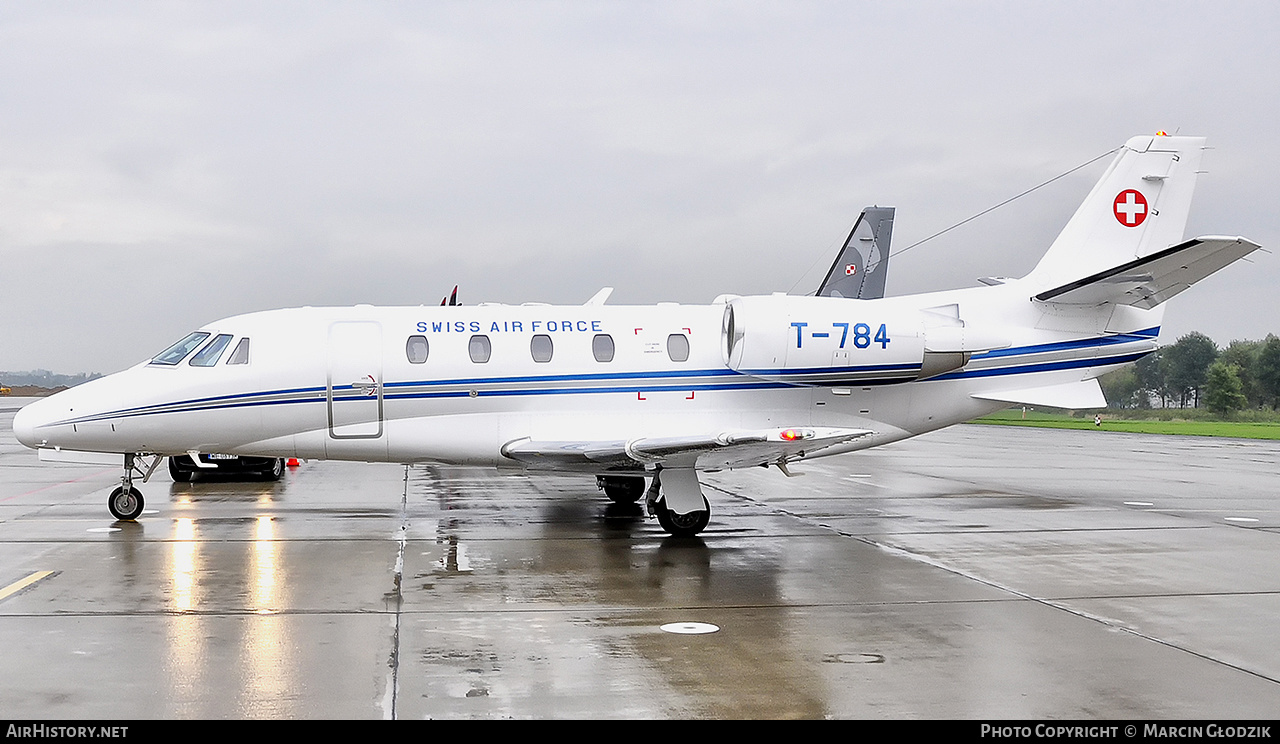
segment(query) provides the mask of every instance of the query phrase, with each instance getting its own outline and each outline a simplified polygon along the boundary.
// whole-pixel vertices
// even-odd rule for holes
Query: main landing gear
[[[147,457],[127,452],[124,456],[124,468],[120,486],[113,490],[108,500],[109,511],[119,521],[134,521],[141,515],[145,503],[141,492],[132,485],[134,474],[141,475],[144,483],[148,480],[159,464],[162,458],[158,455],[151,455],[148,463]]]
[[[633,476],[601,476],[597,478],[597,484],[613,502],[618,504],[635,503],[644,494],[648,515],[656,517],[663,530],[675,537],[692,537],[702,532],[710,521],[710,504],[701,492],[694,469],[674,469],[668,468],[656,472],[646,495],[643,477]]]
[[[659,523],[666,532],[675,537],[694,537],[703,531],[709,523],[710,511],[709,501],[703,496],[703,509],[694,511],[684,514],[679,514],[666,507],[665,501],[658,502],[654,510]]]
[[[638,502],[645,492],[645,482],[643,477],[627,476],[597,476],[597,487],[603,490],[606,496],[615,504],[624,505]]]

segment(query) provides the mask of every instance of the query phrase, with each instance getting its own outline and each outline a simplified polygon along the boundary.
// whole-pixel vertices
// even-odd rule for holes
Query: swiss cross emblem
[[[853,275],[857,273],[857,268],[855,264],[846,265],[845,270],[846,275]]]
[[[1143,223],[1149,212],[1148,204],[1144,196],[1138,190],[1128,189],[1117,195],[1113,203],[1113,213],[1120,223],[1128,227],[1135,227]]]

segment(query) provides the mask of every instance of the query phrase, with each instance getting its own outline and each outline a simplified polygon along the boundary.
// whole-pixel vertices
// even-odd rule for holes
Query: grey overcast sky
[[[610,303],[705,302],[722,293],[812,292],[863,205],[896,205],[894,245],[900,249],[1123,143],[1131,136],[1163,130],[1208,136],[1210,145],[1187,233],[1241,234],[1274,249],[1280,236],[1280,4],[1273,2],[615,2],[311,2],[6,2],[0,6],[0,369],[111,372],[145,359],[193,328],[232,314],[286,306],[360,303],[434,305],[457,283],[462,301],[582,303],[604,285],[617,287]],[[1105,167],[1105,160],[892,260],[888,291],[893,295],[970,285],[982,275],[1019,276],[1031,268]],[[1258,253],[1171,301],[1161,340],[1200,329],[1220,344],[1280,331],[1280,257]]]

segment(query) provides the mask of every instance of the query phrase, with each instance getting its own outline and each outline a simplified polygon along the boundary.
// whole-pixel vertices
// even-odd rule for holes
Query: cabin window
[[[667,348],[668,354],[671,360],[677,362],[683,362],[688,360],[690,351],[689,343],[687,337],[683,334],[670,334],[667,340]]]
[[[406,355],[409,362],[413,364],[422,364],[427,360],[429,352],[429,345],[426,337],[421,335],[414,335],[409,337],[406,343]]]
[[[473,335],[470,339],[468,349],[471,360],[475,363],[485,363],[489,361],[491,354],[491,342],[487,335]]]
[[[249,362],[249,356],[250,340],[247,336],[240,339],[226,363],[228,365],[247,365]]]
[[[193,332],[152,359],[151,363],[161,365],[176,365],[208,338],[211,334],[207,332]]]
[[[539,334],[532,337],[530,349],[533,360],[539,363],[545,363],[551,361],[553,354],[553,343],[550,335]]]
[[[592,343],[592,350],[596,361],[604,363],[613,361],[615,350],[613,339],[609,334],[598,334],[594,336]]]
[[[211,367],[216,365],[232,339],[231,334],[219,334],[202,349],[192,357],[189,363],[191,366],[204,367]]]

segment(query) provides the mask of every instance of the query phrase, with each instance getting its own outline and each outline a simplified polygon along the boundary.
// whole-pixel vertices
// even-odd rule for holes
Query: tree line
[[[71,387],[102,376],[102,373],[82,373],[71,375],[54,373],[48,370],[38,369],[29,371],[0,371],[0,383],[13,386],[32,386],[48,388],[63,387]]]
[[[1139,360],[1135,365],[1104,375],[1100,380],[1109,404],[1112,408],[1203,407],[1215,413],[1226,415],[1246,409],[1280,409],[1280,339],[1271,333],[1263,340],[1237,340],[1220,350],[1208,336],[1198,332],[1191,332]]]

